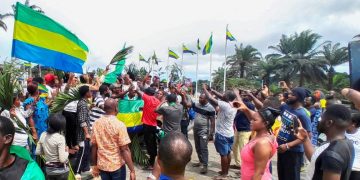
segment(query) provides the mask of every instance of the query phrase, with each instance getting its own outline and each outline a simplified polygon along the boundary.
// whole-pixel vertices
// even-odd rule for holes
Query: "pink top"
[[[241,168],[241,180],[251,180],[255,172],[255,159],[253,149],[258,140],[263,139],[261,138],[255,138],[255,139],[251,141],[247,144],[244,147],[241,151],[241,163],[242,161]],[[270,158],[267,163],[264,173],[261,180],[271,180],[272,176],[269,169],[269,165],[271,160],[271,158]],[[272,156],[276,153],[278,145],[275,138],[272,141],[270,137],[263,137],[268,139],[269,143],[272,147]]]

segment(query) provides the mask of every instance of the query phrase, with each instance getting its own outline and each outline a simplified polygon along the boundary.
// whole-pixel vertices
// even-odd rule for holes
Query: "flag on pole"
[[[156,55],[155,50],[154,53],[152,57],[152,59],[153,59],[155,64],[158,65],[159,61]]]
[[[200,41],[198,37],[197,44],[197,49],[200,50],[201,50]]]
[[[196,54],[194,51],[192,51],[189,49],[184,45],[183,46],[183,53],[189,53],[193,55]]]
[[[212,48],[212,42],[213,44],[212,39],[212,33],[207,43],[206,44],[203,49],[203,53],[201,54],[205,55],[210,53]]]
[[[60,24],[48,17],[25,6],[18,2],[16,6],[15,20],[12,49],[12,57],[20,58],[21,59],[68,72],[84,73],[82,67],[87,58],[88,48],[78,37]]]
[[[139,53],[139,61],[142,61],[147,62],[143,56]]]
[[[175,52],[169,49],[169,53],[168,51],[169,57],[176,59],[180,58],[179,57]]]
[[[228,25],[226,28],[226,40],[232,41],[236,41],[236,40],[233,35],[232,35],[228,29]]]

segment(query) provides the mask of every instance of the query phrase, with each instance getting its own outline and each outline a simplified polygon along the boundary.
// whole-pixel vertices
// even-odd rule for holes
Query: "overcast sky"
[[[239,0],[181,0],[176,1],[166,0],[131,0],[127,1],[111,0],[97,1],[93,0],[32,0],[30,4],[35,4],[41,7],[46,15],[61,23],[75,34],[88,45],[90,52],[85,67],[92,69],[99,67],[105,68],[115,53],[122,48],[124,42],[136,48],[127,62],[138,62],[138,52],[146,58],[151,56],[154,50],[160,59],[167,61],[167,48],[172,49],[180,55],[182,42],[191,49],[195,50],[197,37],[203,46],[213,31],[213,69],[220,67],[224,61],[225,35],[226,24],[229,24],[229,29],[238,41],[237,43],[251,44],[261,52],[264,56],[271,51],[266,47],[278,44],[281,34],[290,34],[304,30],[310,29],[323,36],[321,41],[329,40],[335,43],[339,42],[345,46],[351,40],[353,36],[360,33],[360,0]],[[0,30],[0,62],[11,55],[11,48],[13,25],[13,19],[9,18],[5,20],[8,26],[8,32]],[[184,55],[184,68],[186,76],[195,77],[196,56]],[[199,56],[199,79],[207,79],[209,75],[209,56]],[[12,11],[11,6],[16,1],[10,0],[0,0],[0,14]],[[234,53],[234,42],[229,42],[227,54],[230,55]],[[337,71],[348,72],[348,64],[337,67]],[[171,64],[176,62],[180,64],[180,60],[171,60]]]

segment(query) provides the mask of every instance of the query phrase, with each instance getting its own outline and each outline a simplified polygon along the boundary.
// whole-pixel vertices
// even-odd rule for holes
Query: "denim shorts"
[[[232,146],[234,141],[234,137],[226,137],[221,135],[217,133],[215,135],[215,140],[214,144],[217,152],[222,156],[226,156],[230,154],[232,149]]]

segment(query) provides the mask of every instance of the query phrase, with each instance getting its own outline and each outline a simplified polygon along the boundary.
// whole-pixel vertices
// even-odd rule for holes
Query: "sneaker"
[[[208,170],[207,167],[208,166],[202,166],[201,171],[200,169],[200,174],[206,174]]]
[[[194,163],[193,162],[192,167],[199,167],[203,164],[199,163]]]

